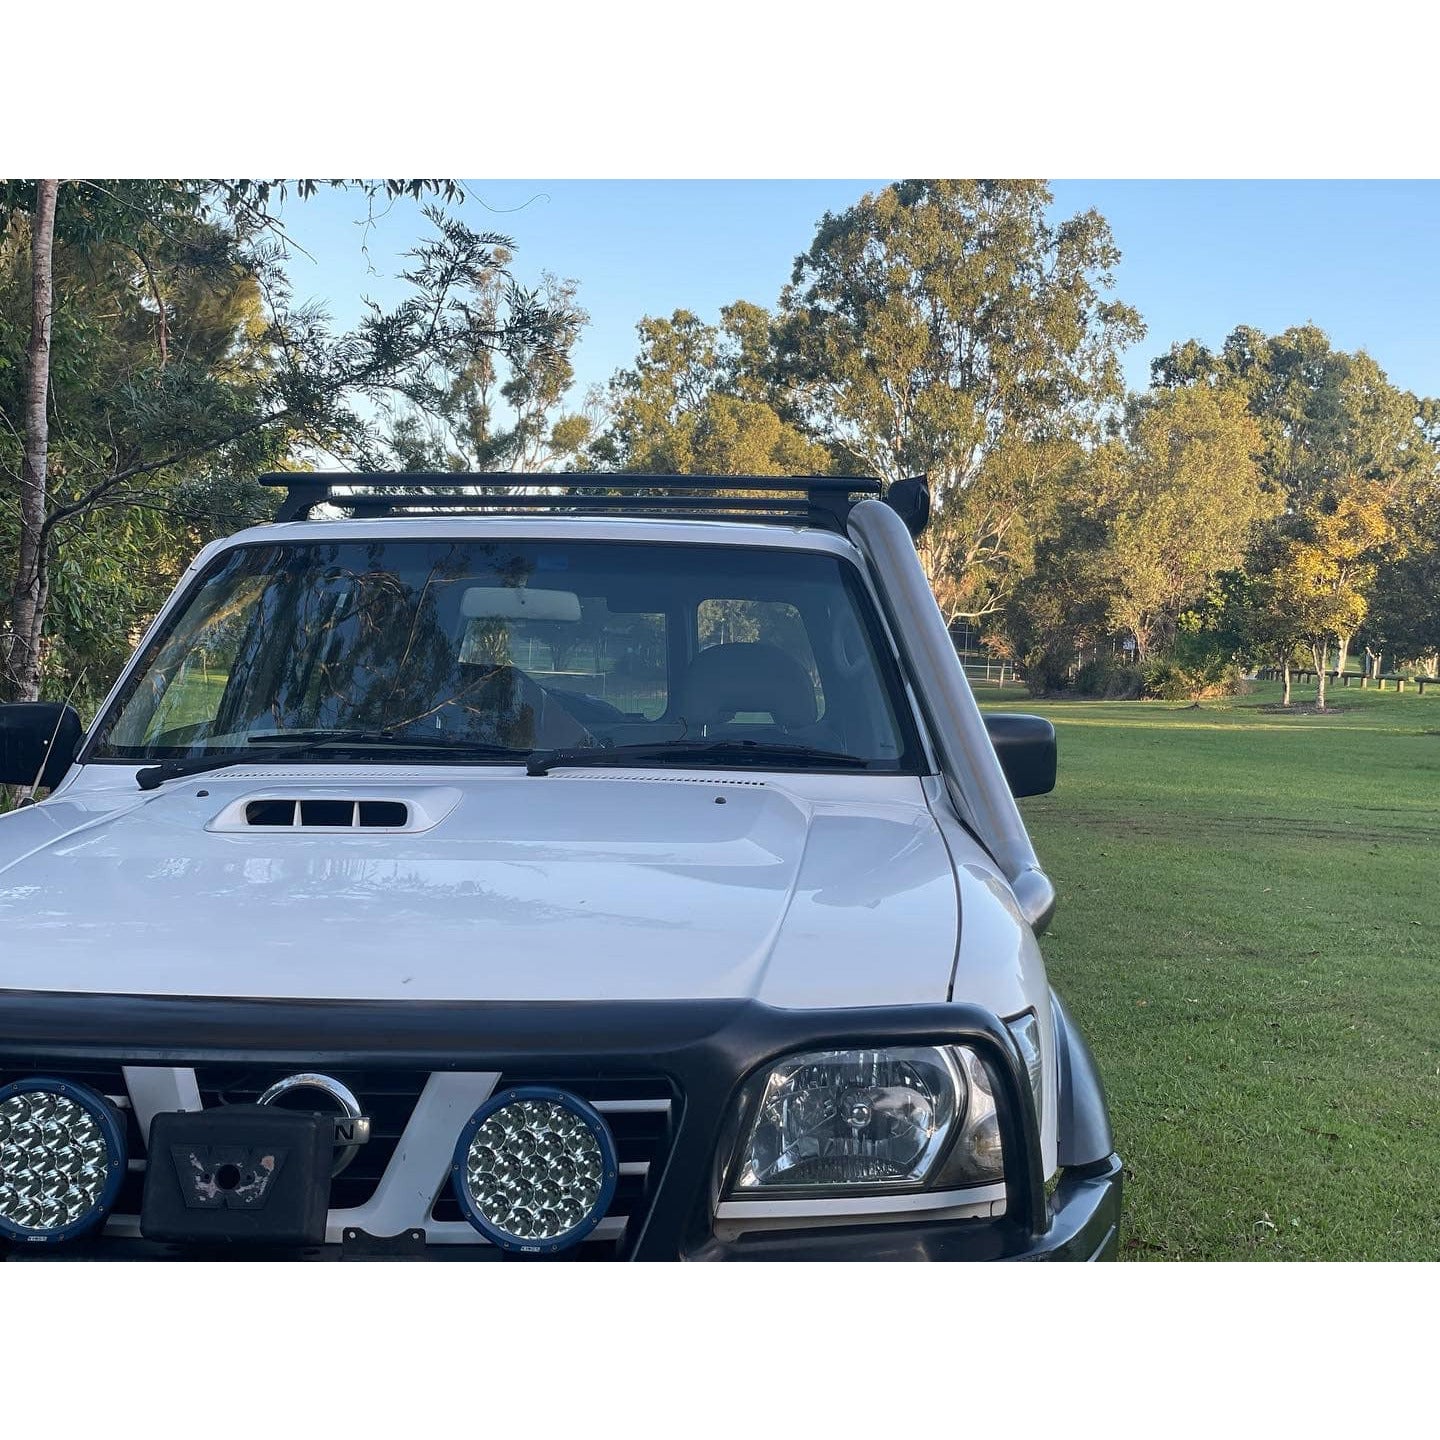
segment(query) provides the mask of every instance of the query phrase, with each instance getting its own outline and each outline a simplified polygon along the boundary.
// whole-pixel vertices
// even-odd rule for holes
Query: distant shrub
[[[1234,695],[1245,689],[1241,669],[1232,659],[1216,654],[1205,654],[1179,647],[1174,652],[1153,656],[1142,664],[1127,664],[1102,655],[1084,663],[1063,688],[1063,693],[1082,698],[1114,700],[1149,698],[1165,700],[1198,700]]]
[[[1069,689],[1069,667],[1073,660],[1073,653],[1067,655],[1044,649],[1039,649],[1024,656],[1019,671],[1031,695],[1037,697],[1060,694]]]
[[[1079,698],[1115,700],[1150,698],[1172,701],[1210,699],[1242,693],[1245,688],[1242,671],[1232,655],[1221,650],[1208,636],[1179,633],[1164,653],[1155,654],[1142,663],[1126,663],[1113,655],[1101,653],[1080,665],[1078,671],[1061,672],[1058,665],[1041,667],[1027,657],[1025,676],[1032,694],[1066,695]]]
[[[1098,657],[1080,666],[1071,688],[1072,693],[1083,697],[1116,700],[1141,698],[1143,677],[1140,668],[1132,664],[1118,664],[1108,657]]]
[[[1196,663],[1186,663],[1175,655],[1152,657],[1140,667],[1144,697],[1165,700],[1197,700],[1234,695],[1244,687],[1240,667],[1232,661],[1213,656]]]

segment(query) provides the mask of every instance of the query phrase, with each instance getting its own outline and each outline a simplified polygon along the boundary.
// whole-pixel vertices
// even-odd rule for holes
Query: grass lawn
[[[1041,712],[1057,723],[1061,778],[1055,794],[1022,802],[1036,847],[1060,892],[1058,916],[1043,942],[1052,981],[1076,1016],[1100,1062],[1127,1177],[1124,1252],[1131,1259],[1440,1259],[1440,692],[1419,696],[1336,690],[1334,717],[1270,716],[1256,706],[1279,700],[1279,685],[1258,685],[1250,696],[1188,708],[1168,702],[1033,703],[980,688],[981,702]]]

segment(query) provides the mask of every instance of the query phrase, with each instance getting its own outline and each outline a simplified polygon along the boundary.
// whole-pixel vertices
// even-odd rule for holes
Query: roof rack
[[[344,507],[357,518],[444,515],[469,512],[532,514],[594,514],[804,524],[843,532],[850,508],[861,499],[882,497],[883,487],[875,478],[812,476],[784,477],[695,475],[650,475],[604,472],[559,475],[488,472],[280,472],[259,476],[262,486],[288,490],[275,518],[279,522],[309,519],[314,506],[328,502]],[[888,498],[917,535],[929,513],[928,491],[922,478],[892,484]]]

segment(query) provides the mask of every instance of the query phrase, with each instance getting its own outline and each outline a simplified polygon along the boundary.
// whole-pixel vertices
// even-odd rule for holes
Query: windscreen
[[[605,541],[345,540],[236,547],[217,559],[155,636],[100,726],[88,758],[150,760],[188,757],[331,733],[529,751],[647,745],[683,747],[699,740],[831,752],[880,770],[913,769],[915,744],[898,677],[857,572],[844,557],[812,550]]]

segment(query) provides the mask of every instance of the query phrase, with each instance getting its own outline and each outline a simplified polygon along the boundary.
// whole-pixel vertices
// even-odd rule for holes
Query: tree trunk
[[[1288,708],[1291,704],[1292,683],[1291,662],[1288,654],[1283,660],[1283,692],[1282,705]]]
[[[1343,674],[1348,663],[1348,655],[1352,634],[1344,634],[1337,637],[1337,662],[1335,667],[1338,674]]]
[[[1328,638],[1312,646],[1312,657],[1315,663],[1317,678],[1317,689],[1316,710],[1323,712],[1326,708],[1326,688],[1327,684],[1326,667],[1329,649]]]
[[[12,699],[35,700],[40,692],[40,647],[48,595],[48,576],[45,527],[47,503],[48,448],[48,399],[53,291],[52,251],[58,180],[37,181],[36,205],[32,225],[32,315],[27,357],[24,448],[20,501],[20,528],[16,573],[11,597],[10,630],[2,680]]]

